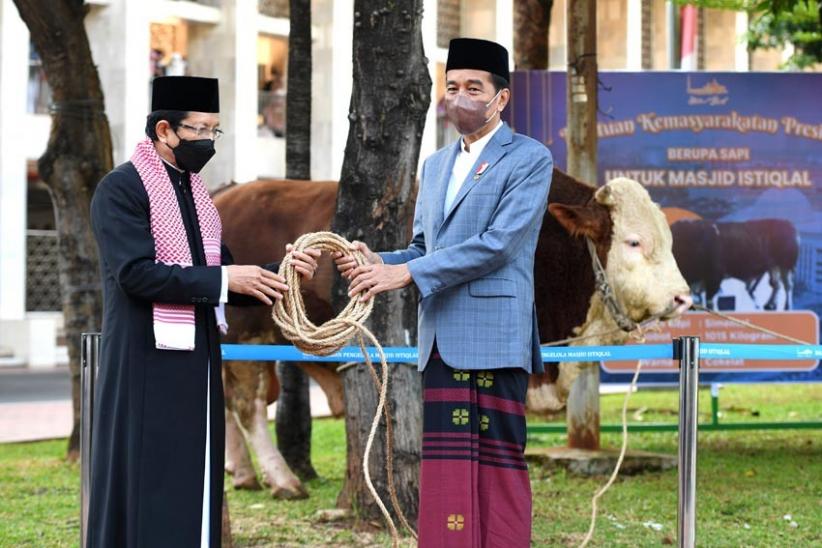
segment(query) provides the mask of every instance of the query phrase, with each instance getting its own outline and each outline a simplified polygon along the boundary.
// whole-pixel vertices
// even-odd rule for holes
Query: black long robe
[[[218,334],[214,310],[219,301],[222,276],[220,267],[208,267],[206,263],[188,176],[167,166],[186,228],[194,266],[185,268],[155,264],[155,244],[151,233],[148,196],[134,166],[129,162],[116,167],[99,183],[91,204],[92,222],[100,255],[104,303],[101,358],[95,398],[88,536],[88,547],[200,547],[203,498],[207,394],[210,394],[210,546],[220,546],[224,458],[224,404]],[[194,351],[157,350],[155,346],[152,311],[152,302],[196,305],[196,335]],[[230,305],[259,304],[254,298],[229,293]],[[223,246],[223,265],[232,263],[229,251]],[[276,262],[265,267],[276,271]],[[210,371],[210,391],[207,383]]]

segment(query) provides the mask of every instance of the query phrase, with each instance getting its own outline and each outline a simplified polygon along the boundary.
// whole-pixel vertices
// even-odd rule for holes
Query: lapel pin
[[[473,177],[474,181],[479,180],[481,176],[489,166],[489,162],[485,161],[478,168]]]

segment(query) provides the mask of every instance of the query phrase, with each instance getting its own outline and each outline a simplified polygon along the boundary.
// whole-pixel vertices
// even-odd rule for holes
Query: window
[[[288,42],[286,38],[280,37],[259,35],[257,46],[258,86],[259,91],[258,100],[258,136],[265,137],[285,137],[286,85],[287,72]]]
[[[33,44],[30,44],[28,85],[27,98],[27,112],[31,114],[48,114],[52,96],[39,55],[36,51]]]

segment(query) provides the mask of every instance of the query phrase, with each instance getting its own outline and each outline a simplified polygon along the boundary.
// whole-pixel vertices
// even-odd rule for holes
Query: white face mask
[[[489,117],[486,117],[488,109],[495,100],[500,96],[502,89],[500,89],[494,97],[485,104],[481,101],[473,100],[462,94],[457,94],[453,99],[446,96],[445,104],[447,117],[461,135],[471,135],[478,132],[488,124],[495,116],[496,110],[493,111]]]

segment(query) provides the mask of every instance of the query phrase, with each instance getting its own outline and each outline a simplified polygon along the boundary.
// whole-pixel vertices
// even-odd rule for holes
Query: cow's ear
[[[596,240],[600,237],[603,229],[603,220],[599,208],[592,207],[589,205],[582,206],[561,204],[555,203],[548,206],[550,214],[557,219],[560,224],[567,232],[573,236],[585,236],[590,238]]]

